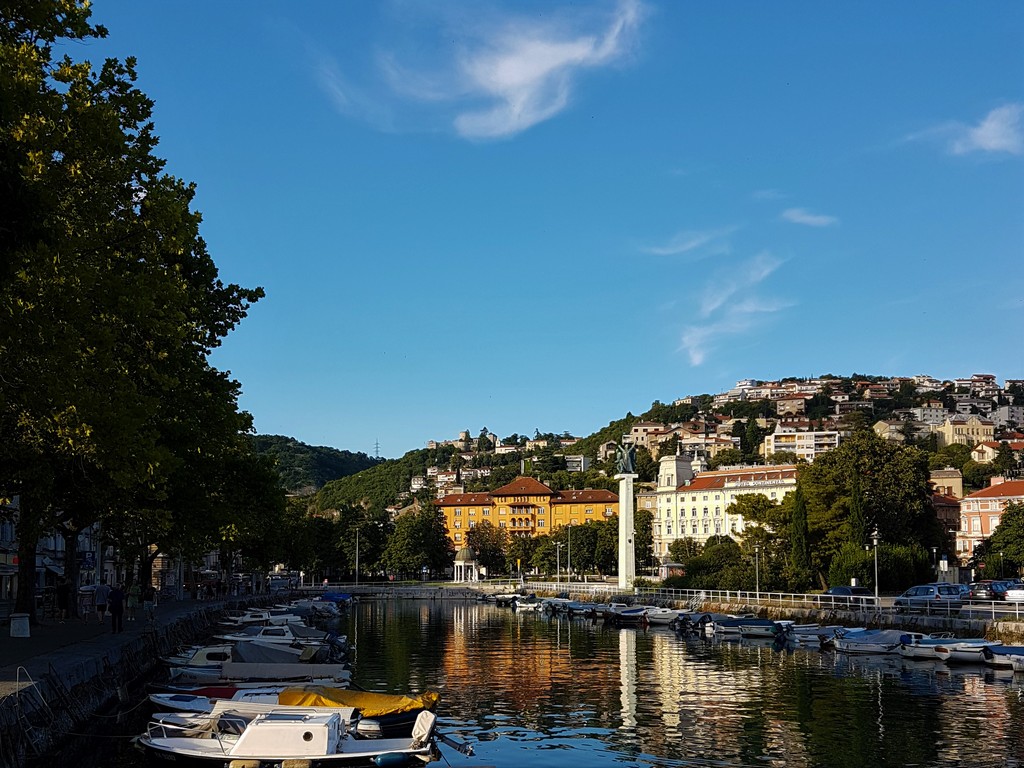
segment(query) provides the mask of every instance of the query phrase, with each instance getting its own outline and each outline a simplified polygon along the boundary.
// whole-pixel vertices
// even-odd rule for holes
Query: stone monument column
[[[619,523],[618,570],[618,585],[620,589],[630,589],[635,578],[634,513],[634,507],[635,501],[633,484],[638,475],[630,472],[615,475],[615,479],[619,480]]]

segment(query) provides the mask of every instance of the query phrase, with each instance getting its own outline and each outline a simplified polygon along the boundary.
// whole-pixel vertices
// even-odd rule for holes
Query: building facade
[[[774,432],[765,438],[764,451],[766,456],[781,452],[791,452],[796,454],[798,458],[811,462],[819,455],[839,446],[839,431],[799,431],[779,425]]]
[[[1001,514],[1008,504],[1015,502],[1024,502],[1024,480],[1003,481],[999,478],[992,478],[993,485],[971,494],[960,500],[960,529],[957,535],[956,550],[961,562],[965,564],[971,558],[978,543],[989,537],[999,525]]]
[[[938,447],[940,448],[955,444],[960,444],[972,447],[978,443],[992,441],[994,437],[994,423],[990,420],[973,414],[969,415],[958,414],[947,418],[943,424],[934,428],[937,438]]]
[[[458,549],[465,545],[469,531],[485,521],[513,536],[534,537],[548,534],[565,525],[579,525],[591,520],[604,520],[618,516],[618,495],[604,490],[575,490],[555,491],[535,479],[523,476],[500,488],[490,492],[446,495],[434,503],[443,511],[449,537]]]
[[[665,456],[659,462],[659,475],[655,492],[657,496],[652,527],[654,556],[661,557],[667,554],[669,546],[678,539],[689,538],[703,544],[712,536],[725,535],[735,538],[742,538],[746,523],[741,516],[728,512],[730,505],[740,496],[746,494],[759,494],[779,503],[785,496],[796,489],[796,466],[750,467],[695,473],[688,456]]]

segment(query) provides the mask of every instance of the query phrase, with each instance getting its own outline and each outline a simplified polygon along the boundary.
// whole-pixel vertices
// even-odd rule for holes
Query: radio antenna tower
[[[380,447],[379,440],[375,440],[374,448],[375,452],[374,456],[376,457],[374,458],[379,458],[379,449]]]

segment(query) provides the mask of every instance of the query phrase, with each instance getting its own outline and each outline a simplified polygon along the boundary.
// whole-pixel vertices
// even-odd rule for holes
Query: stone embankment
[[[91,638],[72,644],[51,637],[59,630],[82,631],[84,624],[40,627],[36,637],[22,638],[16,642],[34,644],[39,653],[4,667],[0,689],[0,768],[19,768],[36,763],[85,765],[79,758],[70,763],[54,757],[55,751],[75,748],[76,737],[89,737],[97,728],[97,724],[108,718],[121,718],[144,699],[143,687],[152,677],[162,655],[209,636],[225,609],[268,603],[267,598],[228,603],[201,603],[168,606],[156,623],[116,635],[96,625]],[[16,650],[24,657],[26,648]],[[15,640],[5,638],[5,646]]]

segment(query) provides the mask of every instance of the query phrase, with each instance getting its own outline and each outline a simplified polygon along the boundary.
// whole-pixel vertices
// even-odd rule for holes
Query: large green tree
[[[33,612],[34,553],[39,536],[73,514],[73,529],[105,517],[112,525],[118,515],[134,514],[133,501],[142,493],[157,495],[181,458],[163,443],[167,424],[159,422],[160,404],[175,390],[183,373],[207,367],[207,356],[263,293],[223,284],[198,232],[200,217],[190,208],[195,188],[163,173],[163,161],[152,154],[157,140],[151,119],[152,103],[135,85],[135,61],[106,60],[99,68],[54,53],[107,33],[90,22],[89,4],[70,0],[5,4],[0,29],[0,186],[9,205],[0,206],[0,430],[0,496],[20,495],[18,530],[21,569],[16,609]],[[78,500],[67,497],[75,483],[89,488]]]

